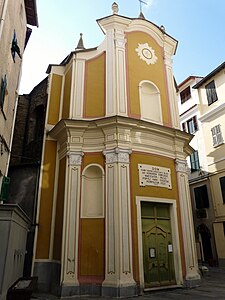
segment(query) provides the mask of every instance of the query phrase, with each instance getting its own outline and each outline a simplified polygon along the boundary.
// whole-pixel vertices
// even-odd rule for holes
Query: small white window
[[[219,125],[214,126],[212,129],[211,129],[213,141],[213,147],[216,147],[222,144],[223,143],[223,139],[221,130],[221,126]]]

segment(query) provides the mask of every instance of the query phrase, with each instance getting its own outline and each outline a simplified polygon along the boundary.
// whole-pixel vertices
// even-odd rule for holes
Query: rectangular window
[[[216,101],[218,100],[217,93],[216,94],[216,89],[214,80],[212,81],[208,84],[205,86],[206,92],[208,103],[208,105],[210,105]]]
[[[225,176],[223,177],[221,177],[220,180],[220,184],[222,195],[224,205],[225,203]]]
[[[193,172],[199,170],[200,168],[199,160],[198,151],[194,151],[190,156],[191,172]]]
[[[189,120],[187,122],[188,132],[191,134],[195,133],[198,129],[197,118],[195,115],[194,117],[193,117]]]
[[[196,188],[194,188],[194,192],[195,198],[196,209],[200,209],[209,208],[209,203],[207,187],[208,186],[204,185]]]
[[[191,98],[191,93],[190,86],[187,87],[187,88],[180,93],[181,103],[182,104]]]
[[[216,147],[222,144],[223,144],[223,139],[221,129],[220,123],[219,125],[217,125],[212,128],[211,129],[212,136],[213,140],[213,147]]]

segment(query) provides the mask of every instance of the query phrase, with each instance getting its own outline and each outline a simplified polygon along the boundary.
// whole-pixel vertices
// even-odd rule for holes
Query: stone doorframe
[[[145,289],[144,278],[143,254],[142,232],[141,213],[141,201],[151,202],[156,204],[157,203],[161,203],[170,204],[170,213],[171,225],[172,237],[174,257],[174,264],[175,276],[176,284],[179,285],[183,285],[182,269],[180,249],[179,235],[178,228],[178,224],[176,210],[176,200],[174,199],[159,198],[147,197],[136,196],[137,214],[138,239],[139,274],[140,278],[140,287],[142,291]]]

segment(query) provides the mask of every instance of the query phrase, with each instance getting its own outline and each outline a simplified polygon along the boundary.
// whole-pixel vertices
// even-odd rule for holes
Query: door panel
[[[172,241],[170,221],[169,215],[169,205],[165,204],[155,204],[144,202],[142,205],[142,228],[144,268],[144,273],[145,287],[149,287],[166,285],[175,284],[174,267],[172,247]],[[148,213],[151,212],[151,215]]]

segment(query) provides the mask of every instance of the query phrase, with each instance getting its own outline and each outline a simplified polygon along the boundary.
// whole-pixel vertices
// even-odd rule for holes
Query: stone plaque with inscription
[[[139,182],[140,186],[153,186],[162,187],[170,189],[172,189],[171,178],[171,170],[168,168],[166,168],[158,166],[142,164],[138,164],[139,174]]]

